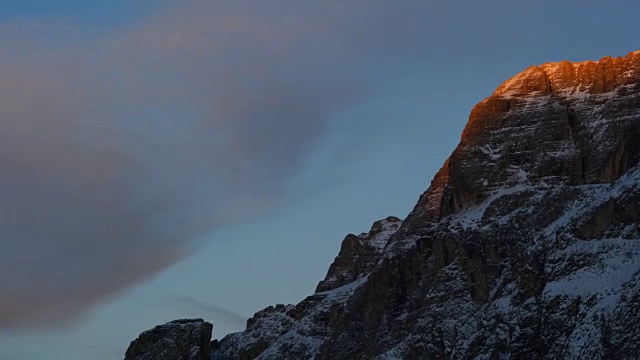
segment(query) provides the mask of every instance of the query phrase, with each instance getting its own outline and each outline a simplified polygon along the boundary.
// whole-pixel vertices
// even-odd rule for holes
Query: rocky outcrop
[[[212,359],[632,359],[640,352],[640,113],[640,51],[621,58],[606,57],[599,61],[550,63],[531,67],[507,81],[473,109],[459,143],[405,220],[382,223],[400,225],[398,229],[387,228],[382,247],[370,245],[376,231],[345,238],[341,251],[315,293],[296,305],[271,307],[254,315],[244,332],[231,334],[219,341],[212,353]]]
[[[382,259],[383,252],[393,234],[398,230],[402,223],[398,217],[390,217],[374,222],[369,232],[358,235],[349,234],[345,237],[339,254],[329,269],[326,278],[319,283],[315,294],[309,296],[296,305],[281,305],[271,306],[258,312],[247,321],[247,329],[242,333],[231,334],[220,341],[213,353],[213,360],[222,359],[248,360],[266,356],[277,358],[297,358],[301,354],[311,352],[321,343],[315,339],[322,338],[326,333],[326,329],[343,315],[345,308],[341,305],[351,296],[358,285],[366,281],[368,275]],[[277,343],[287,344],[282,346],[273,346]]]
[[[631,52],[624,58],[606,57],[599,61],[549,63],[531,67],[502,84],[492,95],[473,108],[459,145],[437,175],[432,185],[421,198],[414,211],[422,221],[436,221],[445,216],[460,211],[485,199],[496,189],[517,184],[523,181],[553,185],[576,185],[612,182],[638,162],[640,142],[640,126],[636,120],[640,99],[637,95],[640,90],[640,52]]]
[[[365,276],[370,273],[381,258],[383,250],[387,243],[389,238],[398,230],[403,221],[398,218],[390,216],[383,220],[376,221],[368,233],[363,233],[358,236],[351,234],[347,235],[343,241],[340,252],[333,263],[332,263],[324,280],[319,283],[316,289],[316,293],[331,290],[353,282]]]
[[[213,328],[212,324],[199,319],[186,319],[184,320],[175,320],[142,333],[130,345],[125,354],[125,360],[209,360],[211,356],[211,346],[210,342]]]

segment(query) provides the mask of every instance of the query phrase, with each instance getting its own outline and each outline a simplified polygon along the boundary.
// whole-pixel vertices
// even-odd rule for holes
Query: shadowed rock
[[[157,326],[150,330],[141,333],[137,339],[132,342],[126,352],[125,360],[210,360],[211,346],[210,342],[213,327],[211,323],[206,322],[201,319],[185,319],[183,320],[175,320],[165,324]]]
[[[529,68],[502,84],[492,95],[474,107],[457,148],[446,161],[405,221],[391,218],[376,223],[368,234],[346,236],[339,254],[315,293],[296,305],[280,305],[262,310],[249,320],[245,331],[227,335],[216,343],[211,359],[504,359],[634,359],[640,351],[640,153],[640,50],[621,58],[606,57],[599,61],[550,63]]]
[[[334,289],[350,283],[370,273],[381,258],[383,250],[389,239],[399,228],[403,221],[398,218],[390,216],[385,219],[377,221],[373,224],[371,230],[367,233],[363,233],[358,236],[351,234],[347,235],[342,243],[341,249],[339,254],[331,265],[325,278],[317,285],[316,292],[322,292]]]

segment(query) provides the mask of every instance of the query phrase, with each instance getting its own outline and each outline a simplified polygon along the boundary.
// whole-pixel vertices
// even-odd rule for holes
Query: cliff
[[[184,360],[209,360],[211,351],[211,338],[213,325],[200,319],[184,319],[182,320],[175,320],[163,325],[159,325],[152,329],[141,333],[138,338],[133,341],[127,350],[125,356],[125,360],[152,360],[161,359]]]
[[[573,359],[633,359],[640,351],[640,156],[640,50],[621,58],[606,57],[599,61],[549,63],[529,68],[504,83],[489,97],[474,107],[459,144],[404,221],[392,217],[375,224],[369,233],[346,236],[338,256],[315,293],[298,304],[266,308],[248,321],[247,330],[229,335],[213,344],[212,359]]]

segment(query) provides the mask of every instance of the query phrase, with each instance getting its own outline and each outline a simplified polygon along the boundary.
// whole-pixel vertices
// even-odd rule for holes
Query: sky
[[[635,23],[640,4],[622,1],[506,1],[328,0],[320,2],[286,0],[80,1],[0,1],[0,13],[0,243],[0,359],[121,359],[128,345],[141,331],[175,318],[202,317],[214,324],[214,339],[242,329],[248,316],[271,304],[294,303],[311,294],[325,274],[345,235],[367,231],[374,221],[390,215],[405,217],[458,141],[471,109],[505,80],[529,66],[549,61],[598,59],[606,55],[621,56],[640,48]]]

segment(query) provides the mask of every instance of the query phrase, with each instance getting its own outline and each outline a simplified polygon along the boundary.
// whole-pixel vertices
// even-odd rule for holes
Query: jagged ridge
[[[371,272],[382,256],[383,251],[389,239],[399,228],[403,221],[398,218],[391,216],[373,223],[372,227],[368,233],[363,233],[358,236],[351,234],[347,235],[343,241],[340,252],[333,263],[332,263],[324,280],[319,283],[316,289],[316,293],[332,290],[353,282],[361,278]]]
[[[640,350],[640,196],[640,52],[632,52],[624,58],[604,58],[598,62],[553,63],[532,67],[506,81],[489,97],[474,107],[460,142],[409,215],[381,247],[363,246],[374,237],[370,234],[345,237],[343,249],[316,293],[298,304],[265,309],[249,321],[246,331],[225,336],[213,349],[212,359],[480,359],[517,358],[526,359],[633,358]]]

